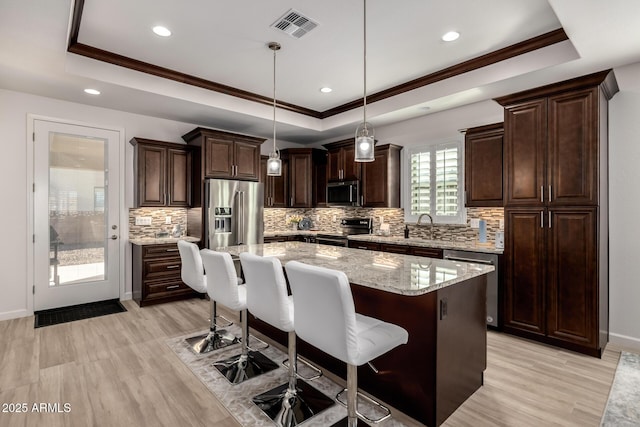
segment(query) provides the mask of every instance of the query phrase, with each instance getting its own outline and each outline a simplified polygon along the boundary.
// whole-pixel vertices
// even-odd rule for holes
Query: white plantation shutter
[[[407,212],[407,220],[416,220],[421,213],[428,213],[432,215],[436,223],[464,223],[465,217],[463,200],[462,157],[462,144],[458,141],[445,144],[421,147],[409,151],[409,212]]]

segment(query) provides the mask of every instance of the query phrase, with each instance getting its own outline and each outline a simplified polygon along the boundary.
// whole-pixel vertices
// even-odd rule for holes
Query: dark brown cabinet
[[[505,108],[505,254],[504,331],[599,357],[608,339],[608,234],[606,193],[607,183],[607,102],[618,90],[612,71],[607,71],[497,99]]]
[[[282,158],[282,172],[280,176],[267,176],[267,164],[268,156],[261,156],[261,176],[260,180],[264,185],[264,206],[267,207],[280,208],[287,207],[289,202],[288,179],[288,161]]]
[[[192,151],[190,147],[178,144],[152,140],[135,137],[130,142],[134,147],[135,205],[137,207],[190,207],[192,199]]]
[[[366,241],[352,240],[348,240],[348,247],[352,248],[368,250],[402,254],[434,258],[443,259],[443,250],[439,248],[433,248],[418,246],[384,243]]]
[[[197,128],[181,137],[189,144],[200,148],[200,157],[198,167],[202,179],[209,178],[232,179],[258,181],[260,176],[260,146],[265,139],[201,128]]]
[[[361,206],[366,207],[400,208],[400,152],[402,147],[391,144],[384,145],[375,147],[374,161],[370,162],[362,163],[362,167]]]
[[[151,245],[132,245],[132,269],[133,273],[132,280],[132,287],[133,299],[141,306],[167,302],[199,295],[181,281],[181,260],[176,243],[171,244]]]
[[[355,162],[355,143],[353,138],[345,140],[323,145],[328,150],[327,157],[327,181],[337,181],[360,180],[360,163]]]
[[[465,136],[465,207],[484,207],[503,206],[503,139],[504,133],[503,122],[489,125],[467,129]]]

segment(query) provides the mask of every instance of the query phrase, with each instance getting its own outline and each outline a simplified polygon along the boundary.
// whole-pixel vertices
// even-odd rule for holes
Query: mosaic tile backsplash
[[[306,209],[283,209],[270,208],[264,210],[265,232],[291,231],[291,226],[288,222],[288,218],[293,215],[311,218],[314,228],[326,232],[341,232],[340,219],[348,217],[374,217],[373,232],[380,233],[381,218],[384,223],[389,224],[389,235],[399,237],[404,235],[405,222],[403,209],[362,208],[328,208]],[[500,221],[504,219],[504,208],[467,208],[467,225],[433,225],[433,238],[448,241],[472,242],[478,240],[479,230],[470,227],[471,219],[484,219],[487,224],[487,241],[492,242],[495,238],[495,232],[500,230]],[[411,237],[417,237],[428,238],[429,232],[429,226],[417,226],[413,223],[408,223],[409,232]]]
[[[381,220],[389,226],[389,235],[399,237],[403,236],[405,223],[403,209],[381,208],[332,208],[288,209],[265,208],[264,213],[264,232],[290,231],[292,226],[288,222],[288,218],[293,215],[310,218],[315,229],[329,233],[341,231],[340,224],[340,219],[347,217],[374,217],[373,233],[380,233]],[[138,208],[129,210],[129,238],[153,238],[158,231],[171,232],[174,225],[179,224],[186,233],[187,223],[187,210],[179,208]],[[433,237],[438,240],[464,242],[473,242],[478,240],[479,229],[470,228],[471,219],[484,219],[487,224],[487,242],[493,242],[495,238],[495,232],[500,230],[500,222],[504,217],[504,210],[500,208],[467,208],[467,225],[433,225]],[[408,224],[410,236],[428,238],[429,232],[429,226],[417,226],[413,223]],[[135,216],[151,217],[153,223],[149,226],[135,225]],[[167,216],[171,217],[171,224],[164,224]]]

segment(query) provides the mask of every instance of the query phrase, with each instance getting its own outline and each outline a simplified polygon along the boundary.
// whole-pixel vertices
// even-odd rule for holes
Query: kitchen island
[[[486,329],[485,316],[486,274],[494,270],[492,266],[457,262],[413,256],[296,242],[276,243],[217,248],[236,257],[242,252],[278,257],[283,265],[292,260],[343,271],[349,279],[357,312],[402,326],[409,332],[409,342],[372,361],[379,373],[375,373],[366,365],[358,368],[359,388],[426,425],[439,425],[482,385],[486,361]],[[332,372],[346,378],[346,365],[300,340],[298,348],[300,354]],[[251,316],[250,323],[252,327],[286,346],[286,334]]]

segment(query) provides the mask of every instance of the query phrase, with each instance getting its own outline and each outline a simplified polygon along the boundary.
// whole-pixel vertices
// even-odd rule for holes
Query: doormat
[[[35,317],[35,323],[34,328],[36,328],[58,324],[84,319],[122,312],[127,312],[126,308],[116,299],[112,300],[108,300],[77,305],[53,309],[38,311],[34,313]]]
[[[640,355],[622,351],[615,375],[613,383],[603,417],[601,421],[601,426],[613,427],[640,426]]]

